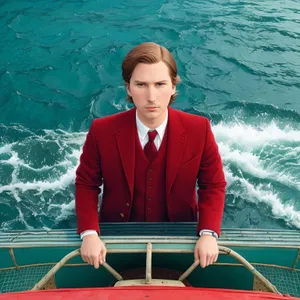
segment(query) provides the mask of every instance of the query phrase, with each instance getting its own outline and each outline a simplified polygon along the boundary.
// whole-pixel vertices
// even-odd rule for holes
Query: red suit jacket
[[[199,212],[197,232],[203,229],[210,229],[220,234],[222,218],[224,207],[226,182],[224,176],[221,158],[211,128],[209,120],[203,117],[182,112],[168,107],[168,138],[166,168],[166,199],[169,222],[188,221],[186,216],[191,214],[191,209]],[[76,172],[76,186],[75,199],[78,229],[78,233],[89,229],[93,229],[100,233],[98,212],[97,206],[100,187],[103,183],[104,188],[102,204],[100,212],[100,219],[111,222],[125,222],[129,220],[131,210],[127,203],[132,203],[134,187],[135,153],[136,108],[127,111],[94,120],[87,135],[79,165]],[[196,199],[196,183],[198,179],[198,205]]]

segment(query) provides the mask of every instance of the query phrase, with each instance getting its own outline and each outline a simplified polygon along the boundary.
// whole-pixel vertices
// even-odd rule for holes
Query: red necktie
[[[155,130],[153,131],[148,131],[148,138],[149,138],[148,142],[145,146],[144,148],[144,152],[149,161],[151,162],[154,158],[157,152],[157,149],[155,145],[154,140],[157,134],[157,131]]]

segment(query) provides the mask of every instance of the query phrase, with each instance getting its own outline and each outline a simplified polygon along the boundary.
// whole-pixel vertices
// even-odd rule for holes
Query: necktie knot
[[[148,131],[148,138],[149,138],[147,143],[144,148],[144,151],[146,156],[151,163],[152,161],[156,155],[157,151],[157,149],[155,145],[154,140],[157,134],[157,131],[155,130],[153,131]]]
[[[157,131],[155,130],[153,131],[148,131],[148,134],[149,142],[153,142],[157,134]]]

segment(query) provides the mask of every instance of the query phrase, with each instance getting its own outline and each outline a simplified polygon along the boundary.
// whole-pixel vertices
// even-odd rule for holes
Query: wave
[[[272,190],[271,185],[264,185],[260,184],[256,185],[251,183],[245,179],[234,176],[230,170],[225,169],[226,173],[226,177],[229,187],[235,183],[240,183],[241,187],[239,191],[235,193],[235,197],[242,197],[245,201],[253,203],[258,207],[259,207],[261,203],[266,204],[271,211],[273,218],[282,219],[288,224],[296,227],[300,229],[300,210],[297,210],[293,204],[284,204],[276,192]]]
[[[2,198],[0,202],[7,203],[6,199],[15,199],[17,219],[27,228],[34,226],[34,220],[28,221],[28,216],[30,212],[37,218],[51,218],[42,226],[50,227],[63,221],[74,218],[74,183],[76,169],[78,165],[82,147],[86,136],[86,132],[73,133],[60,130],[41,130],[34,132],[22,127],[14,126],[8,126],[4,128],[8,136],[12,133],[18,133],[18,142],[1,140],[0,149],[0,163],[7,176],[0,178],[0,194]],[[229,123],[222,120],[212,127],[224,165],[225,174],[228,185],[228,194],[233,194],[235,198],[242,196],[246,201],[258,204],[263,202],[270,208],[274,218],[280,218],[288,223],[300,228],[299,216],[300,212],[300,206],[297,200],[300,196],[300,130],[294,129],[287,125],[281,128],[275,122],[258,126],[241,123]],[[42,149],[48,149],[49,145],[57,147],[51,147],[53,159],[46,164]],[[4,226],[11,226],[15,222],[6,222]],[[240,188],[235,188],[237,183]],[[10,168],[6,171],[5,166]],[[25,212],[24,204],[27,208]]]

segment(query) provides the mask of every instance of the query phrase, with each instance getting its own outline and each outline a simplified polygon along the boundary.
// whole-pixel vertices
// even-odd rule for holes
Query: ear
[[[125,83],[126,87],[127,94],[131,97],[132,97],[130,90],[130,83],[126,83],[128,82]]]

